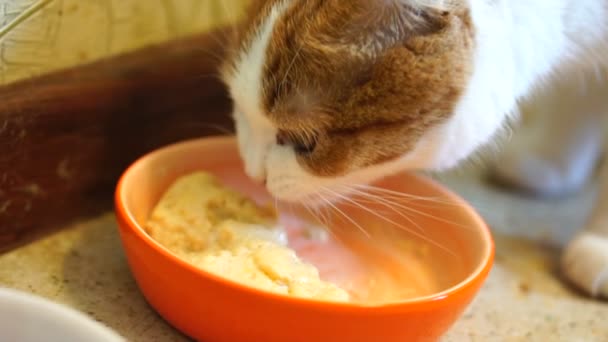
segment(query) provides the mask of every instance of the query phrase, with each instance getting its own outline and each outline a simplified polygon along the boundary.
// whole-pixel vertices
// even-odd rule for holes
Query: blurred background
[[[147,79],[138,82],[122,75],[101,80],[112,86],[122,86],[118,94],[103,88],[89,90],[89,96],[104,95],[96,102],[75,106],[57,105],[47,114],[46,109],[55,104],[55,97],[66,93],[40,92],[49,95],[35,107],[36,98],[27,100],[28,94],[43,86],[37,79],[46,75],[89,64],[161,43],[202,33],[240,18],[245,0],[0,0],[0,243],[20,240],[22,232],[50,219],[51,213],[46,208],[56,200],[53,191],[76,204],[91,193],[91,187],[99,185],[101,174],[120,171],[127,161],[153,145],[135,148],[120,162],[115,162],[111,169],[103,168],[113,162],[114,153],[145,137],[171,130],[168,124],[176,121],[175,105],[146,104],[141,98],[163,92],[175,79],[181,86],[159,102],[178,103],[177,109],[194,106],[181,117],[204,121],[209,98],[220,96],[210,92],[198,103],[182,103],[182,94],[191,84],[185,67],[172,82],[146,75],[156,82],[147,89]],[[562,281],[558,270],[559,250],[584,223],[593,203],[596,183],[592,180],[581,190],[563,198],[543,199],[523,196],[492,186],[486,181],[483,164],[474,163],[436,177],[475,206],[493,229],[497,244],[496,265],[480,297],[444,341],[606,341],[608,309],[605,304],[588,300]],[[113,328],[133,341],[188,341],[154,314],[139,294],[127,268],[117,235],[115,221],[107,203],[102,208],[105,214],[62,226],[59,232],[0,255],[0,285],[35,293],[75,308]],[[65,159],[56,146],[70,147],[76,145],[84,149],[86,156],[76,155]],[[97,106],[107,106],[94,116],[105,122],[79,121],[85,110],[95,112]],[[9,196],[27,197],[24,212],[11,212],[17,202]],[[62,83],[64,73],[48,81],[54,92]],[[147,120],[151,131],[131,130],[142,125],[138,120]],[[41,157],[48,158],[48,164],[33,164],[33,159]],[[50,210],[54,212],[72,210],[67,204]],[[60,178],[48,182],[47,175],[56,171]],[[22,111],[31,115],[23,121],[15,120]],[[10,88],[15,84],[29,80],[27,86]],[[64,175],[71,175],[71,183],[63,182]],[[157,145],[168,142],[168,138],[156,140]],[[111,191],[112,182],[101,185]],[[167,68],[166,78],[174,71]],[[124,69],[142,71],[133,66]],[[85,177],[76,182],[78,173]],[[18,225],[28,220],[28,225]]]
[[[0,0],[0,84],[4,84],[115,55],[172,39],[206,31],[232,20],[238,19],[245,0],[52,0]]]

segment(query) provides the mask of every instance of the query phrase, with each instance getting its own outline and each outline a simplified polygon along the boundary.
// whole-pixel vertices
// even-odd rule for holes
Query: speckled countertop
[[[586,191],[562,201],[541,201],[515,197],[486,186],[474,172],[465,172],[458,175],[445,176],[442,180],[476,206],[494,230],[497,244],[496,264],[482,291],[463,317],[444,338],[443,342],[478,341],[608,341],[608,303],[588,300],[561,283],[556,268],[558,248],[582,222],[591,205],[592,190]],[[6,286],[31,292],[75,308],[104,323],[131,341],[188,341],[156,315],[140,294],[131,276],[122,251],[113,214],[109,214],[81,223],[27,246],[0,256],[0,286]]]

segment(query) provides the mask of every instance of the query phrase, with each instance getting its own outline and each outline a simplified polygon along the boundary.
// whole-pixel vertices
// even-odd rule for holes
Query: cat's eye
[[[295,153],[301,155],[307,155],[312,153],[315,149],[317,144],[315,140],[311,140],[313,141],[307,142],[295,143],[293,146]]]
[[[313,153],[317,146],[317,139],[313,138],[306,139],[299,137],[295,134],[283,131],[280,131],[276,136],[276,140],[277,144],[282,146],[289,145],[293,148],[296,154],[305,156]]]

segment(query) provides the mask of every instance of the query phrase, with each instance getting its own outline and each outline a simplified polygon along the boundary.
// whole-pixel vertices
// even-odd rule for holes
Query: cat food
[[[180,258],[207,271],[246,285],[277,293],[299,297],[332,301],[349,301],[349,293],[333,284],[322,280],[317,269],[311,264],[302,261],[288,245],[285,230],[277,224],[277,214],[273,209],[260,206],[250,199],[225,187],[213,176],[204,172],[197,172],[179,178],[162,197],[154,209],[145,227],[146,232],[155,240]]]

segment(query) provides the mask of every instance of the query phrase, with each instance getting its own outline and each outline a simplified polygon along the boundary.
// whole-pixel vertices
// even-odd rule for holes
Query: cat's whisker
[[[274,197],[274,207],[277,213],[280,212],[280,208],[279,201],[277,197]]]
[[[313,129],[309,128],[309,127],[308,127],[305,126],[301,127],[301,132],[303,136],[306,141],[311,142],[315,140],[316,138],[316,134]]]
[[[372,195],[356,189],[346,187],[346,191],[352,191],[356,193],[356,194],[360,196],[374,199],[382,205],[388,208],[394,212],[398,215],[405,219],[417,228],[420,232],[424,232],[424,229],[414,220],[401,211],[394,207],[394,203],[379,196]],[[373,200],[372,203],[376,203]]]
[[[320,194],[320,199],[326,203],[334,210],[342,216],[360,230],[367,238],[371,238],[371,236],[362,226],[349,216],[340,209],[329,200],[324,197]]]
[[[458,206],[459,204],[455,202],[435,197],[428,197],[411,194],[388,189],[367,184],[357,184],[352,186],[363,189],[367,191],[372,192],[382,193],[382,196],[386,198],[398,199],[403,200],[407,199],[412,202],[425,202],[434,203],[449,206]],[[492,209],[485,208],[478,203],[472,202],[470,203],[478,210],[482,212],[490,212]],[[430,207],[437,208],[434,206],[428,206]],[[422,205],[419,203],[417,203],[417,205]]]
[[[323,223],[333,234],[333,230],[335,227],[333,223],[332,218],[333,217],[331,207],[327,205],[315,205],[314,207],[315,213],[316,211],[319,215],[319,216],[323,218]],[[322,194],[317,194],[316,197],[322,200],[323,197]]]
[[[428,213],[420,210],[418,210],[396,201],[391,201],[385,198],[382,198],[386,201],[389,201],[396,207],[418,215],[432,219],[440,222],[459,227],[464,229],[471,230],[472,228],[466,225],[460,224],[454,221],[448,220]],[[367,194],[368,197],[373,198],[374,195],[370,194]]]
[[[194,50],[196,52],[205,54],[205,58],[206,57],[212,58],[214,62],[219,62],[223,61],[224,57],[222,54],[217,51],[214,51],[210,49],[206,49],[201,47],[195,47]],[[213,35],[209,35],[216,41],[216,44],[221,45],[225,45],[226,43],[221,41],[220,38],[217,37]]]
[[[228,30],[218,30],[212,31],[212,34],[207,35],[215,44],[214,46],[221,48],[219,52],[208,49],[204,49],[199,47],[195,47],[195,51],[198,51],[206,53],[216,58],[217,62],[221,62],[226,58],[225,54],[228,53],[235,54],[238,50],[237,48],[233,47],[230,43],[236,39],[236,25],[233,23],[224,24],[228,27]]]
[[[323,221],[321,223],[328,228],[332,226],[331,225],[330,219],[331,217],[327,212],[323,213],[322,210],[322,209],[326,209],[326,207],[319,207],[315,208],[315,211]]]
[[[457,204],[453,202],[433,197],[428,197],[415,195],[403,192],[398,192],[396,191],[368,185],[355,185],[352,189],[353,191],[358,188],[369,194],[375,194],[384,199],[396,201],[406,204],[410,203],[414,203],[418,206],[430,208],[438,208],[439,205],[444,206],[457,206]]]
[[[415,209],[406,205],[403,205],[396,202],[393,202],[394,205],[401,209],[409,211],[411,213],[426,217],[436,221],[468,230],[473,230],[470,226],[458,223],[455,221],[446,219],[439,216],[430,214],[424,211]]]
[[[311,216],[316,222],[323,224],[321,219],[317,212],[309,205],[307,201],[303,201],[299,203],[304,207],[304,208]]]
[[[328,218],[325,222],[321,222],[322,228],[330,234],[336,242],[338,242],[344,245],[348,245],[345,242],[334,230],[335,227],[331,224],[331,213],[326,213]],[[318,207],[318,206],[313,209],[304,202],[302,202],[305,208],[311,215],[315,216],[314,211],[320,214],[320,210],[323,209],[329,210],[328,206]],[[324,221],[325,219],[324,215],[319,215],[319,217],[314,218],[319,221]],[[323,197],[320,193],[316,197],[323,200]],[[324,219],[320,219],[322,216]]]
[[[327,188],[323,188],[324,191],[328,191],[331,195],[337,196],[343,199],[356,205],[362,209],[368,212],[384,221],[389,223],[427,242],[454,256],[457,255],[452,250],[437,242],[425,235],[419,232],[414,231],[411,229],[385,216],[381,215],[375,211],[347,197]]]
[[[362,189],[369,191],[373,191],[387,195],[390,195],[401,198],[405,198],[415,200],[444,203],[451,205],[456,205],[453,202],[437,197],[424,196],[416,195],[410,193],[393,190],[382,187],[372,185],[368,184],[356,184],[352,187]]]
[[[369,192],[373,192],[380,193],[387,197],[394,196],[392,197],[398,198],[407,199],[415,201],[428,202],[436,203],[455,206],[457,205],[456,203],[443,199],[435,197],[428,197],[416,195],[404,192],[401,192],[380,187],[371,185],[363,184],[356,184],[351,186],[354,188],[362,189]]]
[[[213,64],[219,65],[225,60],[225,55],[217,51],[208,48],[196,47],[192,50],[202,54],[201,58],[210,58]],[[196,80],[203,79],[208,79],[221,80],[221,75],[219,71],[215,70],[213,72],[205,73],[193,74],[192,78]],[[225,46],[226,42],[221,41],[220,39],[214,35],[210,35],[215,42],[219,46]]]
[[[232,35],[231,39],[236,40],[238,36],[237,24],[239,20],[239,14],[242,14],[243,10],[243,6],[239,1],[239,4],[231,8],[228,6],[226,1],[219,1],[222,7],[222,9],[227,15],[228,21],[227,25],[229,25],[231,30],[226,33]]]
[[[303,46],[304,45],[300,44],[299,45],[290,63],[287,68],[279,85],[278,88],[282,90],[291,70],[295,64],[302,50]]]
[[[233,46],[237,39],[239,34],[238,29],[239,15],[243,15],[243,10],[242,5],[228,6],[225,1],[221,1],[217,2],[214,2],[216,7],[219,4],[221,8],[217,9],[227,17],[221,25],[227,29],[217,30],[207,36],[214,41],[214,45],[219,50],[215,50],[195,47],[194,51],[202,52],[218,64],[222,64],[229,55],[235,55],[238,53],[239,49]],[[218,71],[211,74],[197,75],[198,78],[212,78],[221,79],[221,72]]]
[[[321,221],[319,217],[318,217],[313,209],[311,209],[311,207],[305,203],[302,203],[302,205],[304,208],[311,216],[315,221]]]

